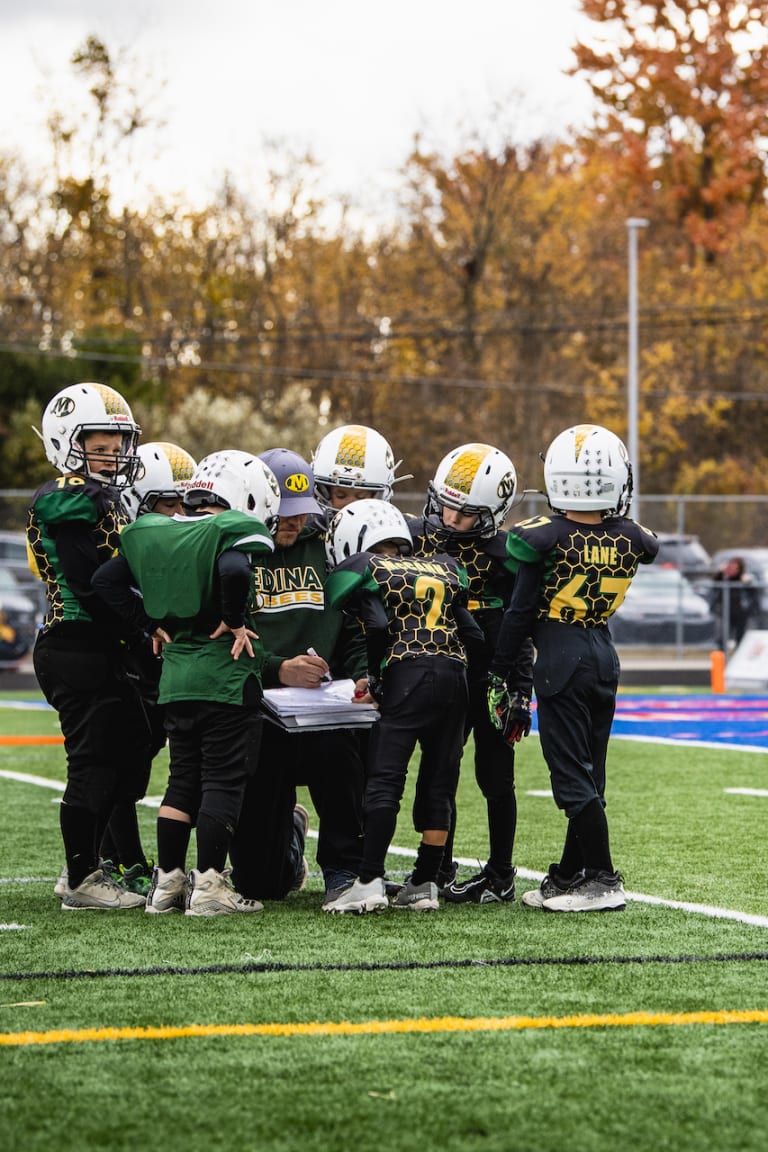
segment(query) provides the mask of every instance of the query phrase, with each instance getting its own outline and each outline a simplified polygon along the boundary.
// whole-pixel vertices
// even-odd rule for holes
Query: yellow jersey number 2
[[[419,576],[414,583],[414,595],[417,600],[431,600],[425,619],[425,624],[428,629],[434,630],[439,626],[443,604],[445,599],[446,589],[444,582],[433,577],[425,576]]]

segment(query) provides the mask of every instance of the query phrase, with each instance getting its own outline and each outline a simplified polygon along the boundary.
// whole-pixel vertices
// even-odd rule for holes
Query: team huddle
[[[522,904],[552,912],[616,910],[626,906],[622,879],[612,860],[605,808],[605,765],[620,668],[607,621],[621,603],[638,565],[654,561],[657,538],[628,517],[633,475],[624,444],[606,428],[584,423],[565,430],[549,446],[543,467],[549,512],[503,529],[517,498],[517,477],[511,457],[487,443],[462,444],[442,458],[430,483],[422,517],[404,516],[393,499],[398,465],[388,441],[372,428],[347,424],[324,435],[309,461],[289,449],[215,451],[197,463],[182,447],[165,442],[144,444],[125,398],[104,384],[82,383],[62,389],[45,408],[40,436],[57,474],[34,495],[26,529],[31,567],[45,583],[48,607],[32,656],[40,688],[60,718],[68,774],[59,816],[66,863],[54,888],[64,910],[144,908],[147,913],[205,916],[263,911],[263,900],[282,900],[306,885],[309,813],[297,800],[297,786],[307,787],[318,817],[316,861],[323,877],[322,910],[332,914],[437,910],[445,903],[501,904],[515,900],[515,749],[530,730],[532,696],[555,802],[568,819],[562,856]],[[265,688],[321,689],[328,678],[354,681],[354,701],[379,709],[373,725],[294,732],[268,720],[261,705]],[[460,878],[453,855],[460,818],[456,797],[462,753],[472,734],[475,778],[487,805],[488,861],[475,876]],[[420,839],[413,869],[401,883],[387,877],[385,867],[414,752],[419,756],[411,819]],[[150,860],[141,839],[136,804],[146,795],[153,759],[167,743],[170,773],[157,818],[157,845]]]

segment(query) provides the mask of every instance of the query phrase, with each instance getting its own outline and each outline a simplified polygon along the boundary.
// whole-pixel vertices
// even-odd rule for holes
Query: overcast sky
[[[297,151],[310,149],[322,166],[323,189],[373,202],[394,185],[415,133],[424,129],[449,147],[459,122],[483,129],[498,101],[518,108],[512,119],[530,136],[558,132],[587,118],[590,97],[583,82],[562,74],[572,61],[570,46],[587,27],[576,0],[345,0],[69,0],[0,0],[0,147],[36,160],[47,154],[44,124],[49,107],[74,108],[84,89],[75,85],[69,57],[91,32],[103,40],[113,57],[122,52],[139,66],[130,72],[152,99],[151,112],[166,123],[145,140],[141,177],[144,187],[202,202],[230,170],[241,184],[258,177],[267,137],[284,141]]]

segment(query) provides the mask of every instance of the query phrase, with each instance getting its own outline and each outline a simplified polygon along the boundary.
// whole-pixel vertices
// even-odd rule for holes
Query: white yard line
[[[27,783],[46,788],[62,793],[65,787],[64,782],[30,774],[0,769],[0,777],[23,783]],[[161,801],[161,797],[145,797],[137,803],[153,808],[159,808]]]
[[[0,700],[0,709],[22,710],[35,711],[53,711],[52,707],[46,701],[26,700]]]
[[[735,743],[728,743],[716,741],[708,741],[667,737],[612,733],[611,740],[624,740],[644,743],[661,744],[679,747],[704,748],[716,750],[763,753],[768,753],[768,746],[750,745]]]

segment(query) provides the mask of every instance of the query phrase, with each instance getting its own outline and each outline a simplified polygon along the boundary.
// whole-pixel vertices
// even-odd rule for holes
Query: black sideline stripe
[[[195,967],[170,966],[129,969],[82,970],[0,973],[0,981],[92,979],[115,977],[137,977],[264,974],[278,973],[418,971],[426,970],[537,966],[561,966],[655,964],[694,964],[767,961],[768,952],[752,953],[728,953],[711,955],[647,956],[595,956],[471,959],[424,962],[397,962],[334,964],[290,964],[259,962],[243,965],[211,965]]]

